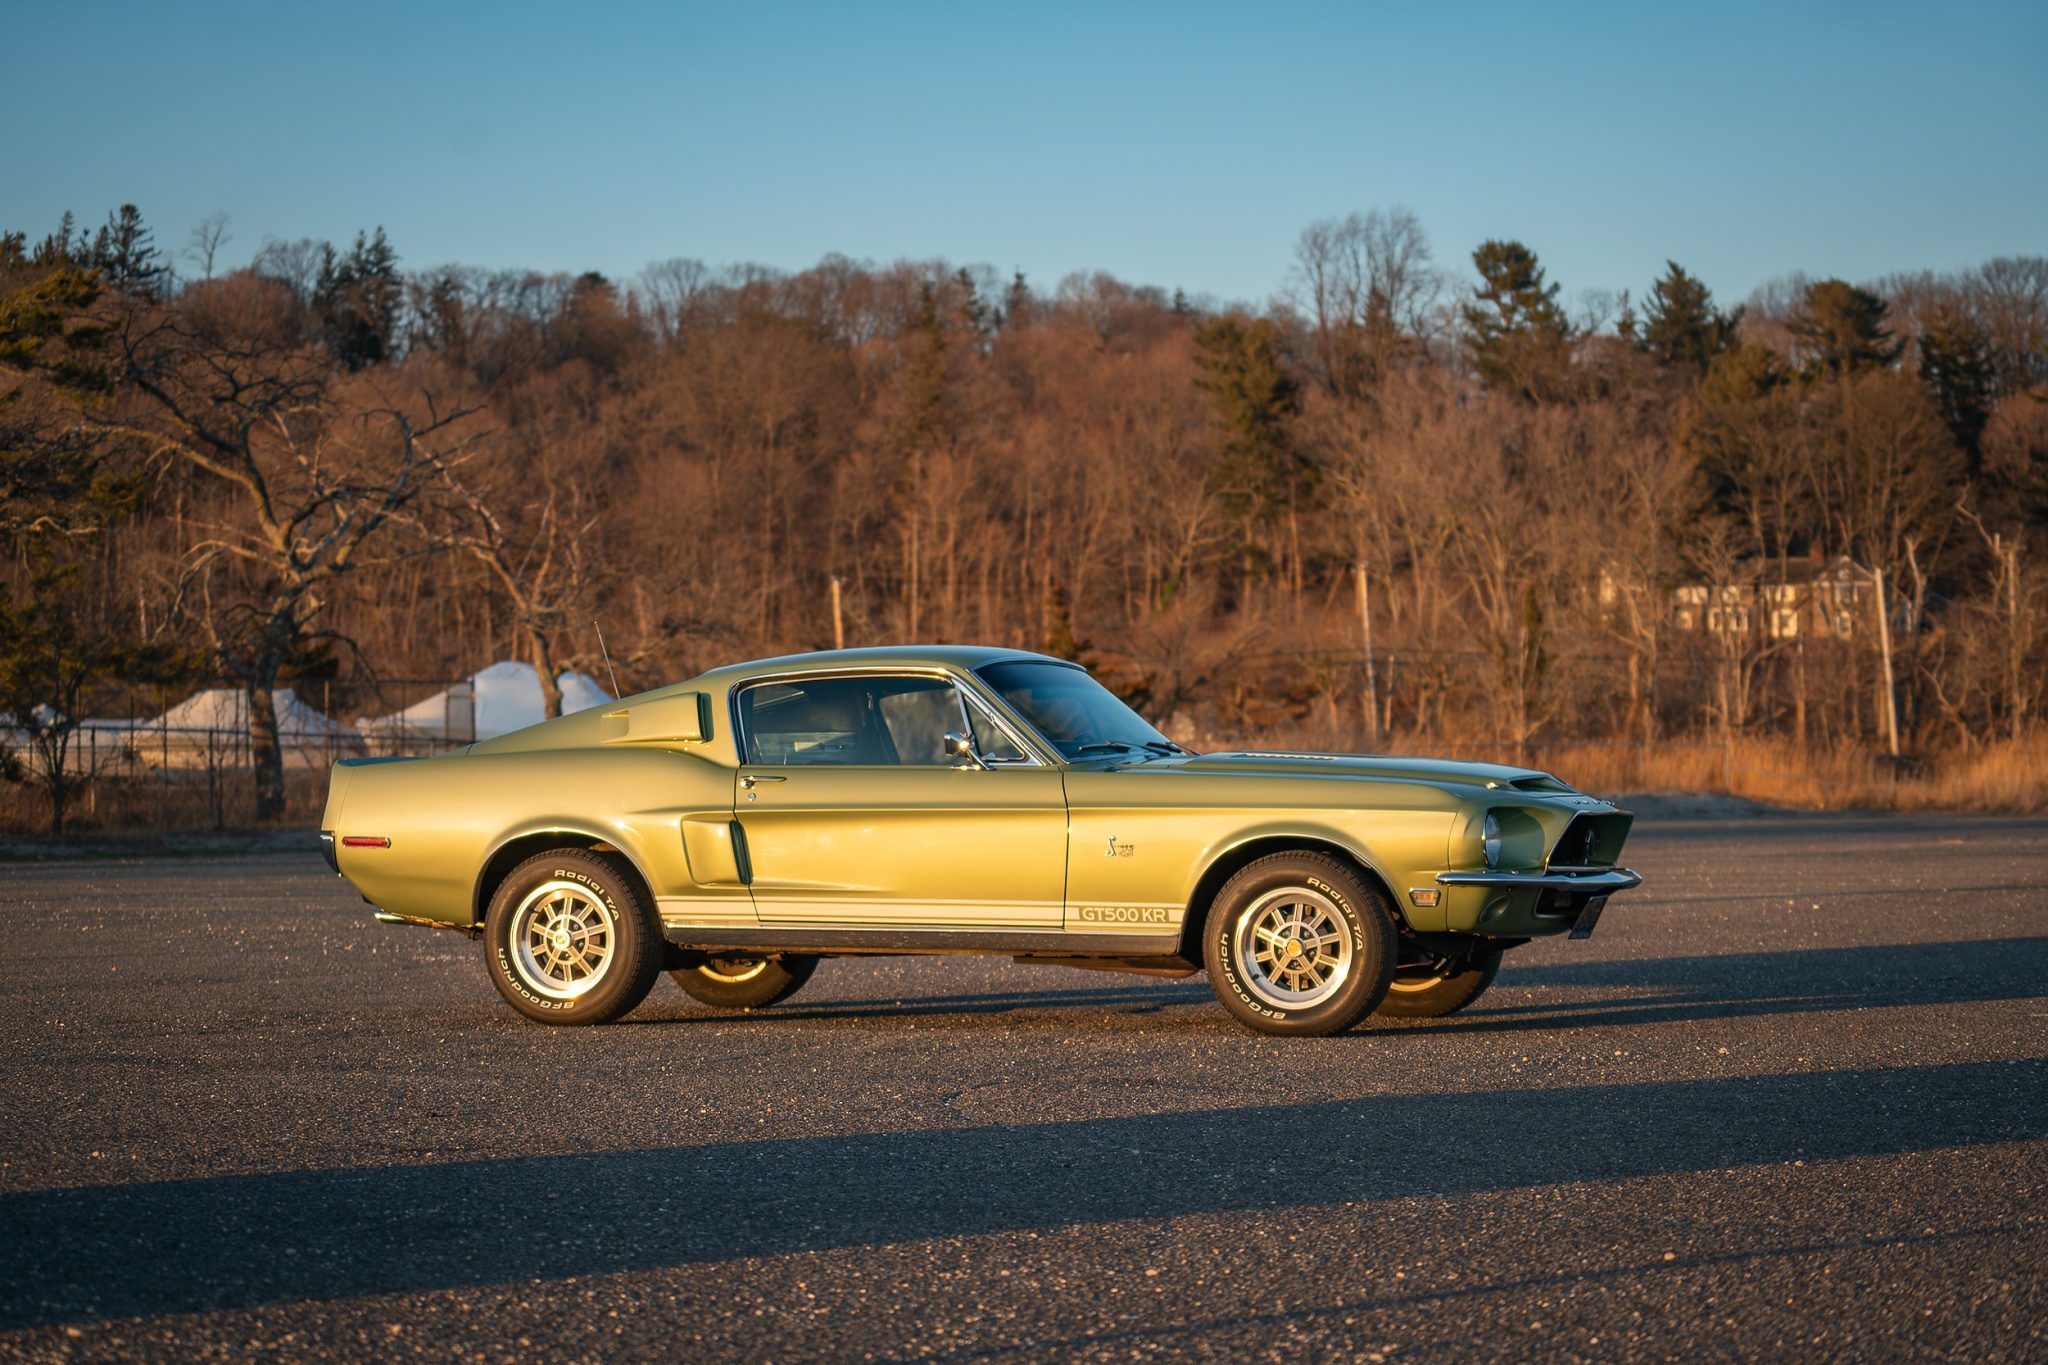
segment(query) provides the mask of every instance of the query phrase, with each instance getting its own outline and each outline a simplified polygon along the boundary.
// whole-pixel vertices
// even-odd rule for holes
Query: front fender
[[[1433,886],[1434,875],[1445,854],[1453,819],[1444,811],[1405,810],[1378,812],[1344,821],[1304,819],[1296,812],[1288,818],[1265,821],[1236,831],[1204,864],[1205,874],[1190,887],[1190,898],[1220,888],[1204,884],[1217,880],[1206,869],[1243,864],[1246,852],[1259,857],[1265,849],[1318,845],[1348,856],[1372,873],[1384,885],[1395,911],[1417,932],[1439,931],[1443,928],[1441,907],[1415,907],[1406,893],[1412,888]]]

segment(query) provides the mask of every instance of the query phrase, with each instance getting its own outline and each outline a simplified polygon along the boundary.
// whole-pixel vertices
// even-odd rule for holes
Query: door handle
[[[740,782],[745,789],[752,790],[758,783],[781,782],[788,780],[785,775],[771,774],[753,774],[749,773],[741,775]]]

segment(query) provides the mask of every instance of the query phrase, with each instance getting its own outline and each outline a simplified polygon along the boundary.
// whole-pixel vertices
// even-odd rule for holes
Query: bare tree
[[[1957,517],[1954,492],[1963,477],[1963,458],[1923,388],[1901,372],[1875,371],[1820,386],[1810,403],[1804,432],[1809,443],[1806,466],[1813,507],[1823,533],[1846,552],[1860,559],[1882,582],[1919,584],[1918,590],[1908,593],[1898,642],[1907,661],[1902,727],[1910,735],[1918,712],[1919,655],[1923,644],[1927,577],[1942,564]],[[1879,694],[1891,705],[1896,695],[1887,680]],[[1889,628],[1889,604],[1878,603]],[[1879,660],[1882,671],[1890,673],[1889,661]]]
[[[1741,532],[1731,518],[1704,519],[1688,548],[1688,558],[1699,580],[1698,628],[1713,663],[1708,714],[1723,743],[1725,785],[1734,788],[1735,744],[1745,732],[1756,704],[1760,675],[1767,661],[1782,650],[1787,642],[1771,630],[1771,603],[1763,587],[1763,562],[1748,553]]]
[[[156,459],[174,462],[216,482],[237,514],[210,525],[187,552],[186,574],[212,586],[225,566],[243,570],[209,599],[223,602],[200,623],[221,664],[239,677],[247,692],[258,814],[267,819],[283,812],[285,792],[274,696],[280,675],[300,653],[338,580],[359,566],[390,522],[481,437],[470,405],[445,405],[426,387],[412,387],[402,400],[386,395],[398,377],[360,378],[344,386],[324,352],[296,341],[262,280],[251,279],[204,307],[176,311],[131,305],[118,319],[116,336],[125,379],[140,400],[124,412],[88,418],[109,431],[146,443]]]
[[[1297,239],[1289,289],[1291,298],[1311,322],[1318,373],[1331,392],[1357,395],[1406,348],[1421,343],[1431,331],[1431,311],[1441,288],[1422,226],[1411,210],[1396,208],[1313,222]]]
[[[1990,339],[2003,387],[2014,392],[2028,385],[2048,384],[2048,256],[1997,257],[1965,276],[1962,290],[1971,303],[1971,311]]]
[[[513,626],[524,639],[539,680],[546,717],[563,714],[559,673],[564,664],[562,637],[580,619],[593,574],[587,547],[599,524],[582,481],[572,475],[545,479],[543,497],[523,500],[516,490],[499,489],[495,497],[464,477],[464,470],[446,466],[442,471],[441,492],[408,518],[427,532],[430,544],[458,549],[486,569],[510,606]]]
[[[266,238],[255,254],[250,269],[260,276],[281,283],[297,301],[303,304],[311,301],[316,290],[326,249],[325,243],[308,238],[289,241]]]
[[[217,211],[203,219],[192,231],[185,255],[199,269],[202,279],[211,280],[214,276],[218,255],[232,238],[229,230],[230,217],[225,211]]]
[[[2023,563],[2023,544],[2019,537],[1991,530],[1980,516],[1964,507],[1961,512],[1981,538],[1994,564],[1985,614],[1997,623],[1998,647],[1988,653],[1996,659],[2009,737],[2017,742],[2026,734],[2034,705],[2044,685],[2040,670],[2030,665],[2048,632],[2048,610],[2043,609],[2044,587],[2041,574]]]
[[[714,287],[713,272],[700,259],[676,257],[649,264],[631,286],[630,293],[654,326],[657,335],[666,343],[674,343],[693,320],[703,312],[709,295]]]

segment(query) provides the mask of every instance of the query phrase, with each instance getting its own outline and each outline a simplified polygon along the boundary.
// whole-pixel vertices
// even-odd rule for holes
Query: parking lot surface
[[[0,864],[0,1356],[37,1358],[832,1359],[1255,1359],[2048,1358],[2048,820],[1790,816],[1640,825],[1628,853],[1646,886],[1614,901],[1591,941],[1544,941],[1511,954],[1494,990],[1456,1018],[1305,1041],[1254,1037],[1229,1022],[1202,979],[1176,983],[965,958],[834,960],[788,1004],[751,1016],[717,1015],[666,983],[624,1024],[595,1030],[522,1023],[490,990],[477,945],[456,934],[381,925],[314,854]]]

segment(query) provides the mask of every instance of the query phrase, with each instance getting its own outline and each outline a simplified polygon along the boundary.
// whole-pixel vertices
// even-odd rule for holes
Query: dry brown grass
[[[1602,792],[1722,793],[1769,805],[1808,810],[1947,810],[1993,812],[2032,812],[2048,809],[2048,736],[2019,740],[1898,763],[1867,749],[1805,750],[1782,738],[1739,739],[1731,749],[1717,743],[1661,743],[1646,747],[1621,744],[1566,744],[1547,747],[1531,755],[1532,766],[1541,766],[1583,790]]]
[[[1644,746],[1621,741],[1565,741],[1531,744],[1519,755],[1510,743],[1401,736],[1372,747],[1355,735],[1323,729],[1277,727],[1257,736],[1200,735],[1189,741],[1204,750],[1273,748],[1348,752],[1376,747],[1385,752],[1518,764],[1550,772],[1580,789],[1596,793],[1724,794],[1766,805],[1805,810],[1936,810],[2022,813],[2048,810],[2048,732],[1972,748],[1947,750],[1898,761],[1868,747],[1806,748],[1780,737],[1744,737],[1728,747],[1716,741],[1668,740]]]
[[[257,828],[252,774],[244,768],[218,774],[218,786],[210,788],[203,774],[194,772],[153,772],[137,777],[101,777],[83,786],[67,815],[67,833],[81,837],[148,835],[160,833]],[[49,807],[41,789],[8,782],[0,785],[0,839],[42,840],[49,832]],[[317,823],[325,802],[327,774],[293,770],[286,773],[287,806],[280,827],[312,829]]]

